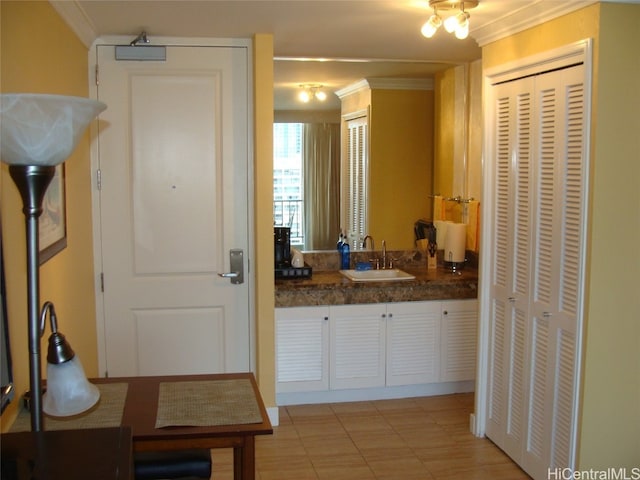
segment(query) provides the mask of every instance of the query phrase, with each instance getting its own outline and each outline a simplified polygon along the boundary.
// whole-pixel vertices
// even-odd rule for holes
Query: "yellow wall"
[[[254,50],[255,140],[255,158],[254,162],[255,188],[255,224],[256,298],[257,378],[263,399],[267,407],[275,407],[275,311],[273,266],[274,262],[273,235],[273,95],[273,36],[264,34],[254,36]]]
[[[435,77],[435,118],[434,159],[434,192],[445,197],[461,197],[467,199],[471,198],[480,201],[482,196],[482,146],[483,142],[482,113],[482,61],[476,61],[471,63],[460,65],[437,73]],[[447,212],[446,220],[462,221],[463,205],[447,202],[445,206]]]
[[[629,93],[637,91],[639,72],[637,33],[640,29],[640,5],[602,4],[594,5],[483,47],[483,68],[489,68],[587,38],[594,38],[594,72],[592,112],[590,205],[588,243],[586,302],[584,316],[584,342],[578,449],[578,465],[580,469],[616,467],[637,467],[640,449],[640,308],[638,282],[640,267],[640,200],[638,182],[640,175],[639,141],[640,123],[638,115],[640,104],[637,96]]]
[[[415,247],[414,224],[416,220],[430,217],[429,195],[432,195],[433,131],[434,94],[432,90],[406,90],[372,89],[370,124],[369,194],[369,233],[379,242],[386,239],[387,248],[392,250],[411,249]]]
[[[630,467],[640,465],[640,304],[639,291],[640,255],[637,250],[640,243],[640,139],[640,101],[637,95],[628,93],[637,91],[640,68],[637,36],[640,29],[640,5],[623,5],[601,4],[598,67],[598,82],[595,97],[593,144],[594,150],[589,273],[590,277],[588,295],[582,431],[580,450],[580,466],[586,468],[619,465]]]
[[[455,109],[456,88],[455,81],[455,68],[450,68],[435,74],[435,116],[437,120],[435,124],[434,153],[434,193],[447,197],[452,197],[456,195],[463,195],[463,192],[454,193],[453,188],[454,143]]]
[[[86,372],[90,377],[98,374],[93,265],[89,139],[87,134],[74,153],[65,163],[66,177],[67,247],[40,268],[41,301],[50,300],[55,303],[60,328],[82,361]],[[47,2],[16,2],[3,0],[0,4],[1,14],[1,92],[6,93],[49,93],[88,97],[87,50]],[[19,396],[28,389],[28,347],[27,340],[25,227],[21,200],[6,167],[3,163],[0,169],[0,206],[7,287],[7,304],[16,391]],[[2,429],[10,424],[16,413],[17,401],[13,403],[2,417]],[[47,326],[44,342],[50,333]]]

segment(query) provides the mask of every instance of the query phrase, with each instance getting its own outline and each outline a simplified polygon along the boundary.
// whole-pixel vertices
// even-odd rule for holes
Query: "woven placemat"
[[[112,384],[100,384],[96,385],[100,391],[100,399],[96,405],[88,411],[74,416],[66,417],[52,417],[45,414],[43,417],[44,430],[62,430],[117,427],[121,425],[122,418],[128,387],[128,383],[114,383]],[[26,409],[22,408],[10,430],[12,432],[31,431],[30,414]]]
[[[175,426],[210,426],[261,423],[262,418],[251,383],[248,379],[231,379],[227,380],[172,382],[160,383],[156,428]]]

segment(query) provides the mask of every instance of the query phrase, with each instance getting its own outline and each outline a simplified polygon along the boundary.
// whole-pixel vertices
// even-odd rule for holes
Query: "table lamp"
[[[43,334],[47,311],[50,315],[52,332],[49,346],[54,352],[48,359],[60,360],[55,367],[48,367],[48,387],[51,396],[48,403],[59,405],[58,398],[69,402],[69,397],[59,397],[56,392],[59,388],[56,383],[69,372],[78,373],[78,368],[67,368],[74,357],[73,352],[57,329],[57,321],[52,303],[46,302],[39,319],[39,227],[38,220],[42,212],[42,203],[46,190],[54,175],[56,165],[61,164],[73,151],[92,119],[106,108],[105,104],[85,98],[38,94],[1,94],[0,99],[0,159],[9,165],[9,172],[22,197],[26,228],[27,260],[27,291],[30,383],[31,399],[30,410],[32,431],[43,431],[43,416],[40,352],[40,339]],[[65,409],[51,407],[51,414],[71,415],[87,409],[94,405],[100,397],[97,388],[89,383],[85,377],[84,381],[71,380],[61,389],[66,390],[72,385],[89,391],[70,395],[80,401],[67,414]]]

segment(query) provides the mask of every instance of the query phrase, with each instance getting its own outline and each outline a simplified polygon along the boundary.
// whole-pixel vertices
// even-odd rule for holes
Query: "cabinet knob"
[[[327,320],[328,322],[329,318],[328,316],[324,316],[323,318],[326,322]]]
[[[386,314],[384,312],[381,316],[382,318],[386,318]]]
[[[393,316],[392,312],[391,314],[390,312],[388,315],[389,318],[392,318]]]
[[[444,312],[443,310],[443,315],[448,315],[448,311],[446,309]]]

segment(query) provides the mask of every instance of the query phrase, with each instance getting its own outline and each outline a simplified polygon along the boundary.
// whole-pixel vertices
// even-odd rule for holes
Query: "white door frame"
[[[255,270],[252,266],[252,261],[255,257],[254,198],[254,165],[252,160],[254,156],[254,105],[251,85],[253,85],[253,58],[252,43],[250,39],[185,38],[165,37],[152,37],[152,44],[171,46],[236,47],[247,48],[247,71],[249,88],[247,102],[247,127],[248,132],[247,145],[247,210],[248,250],[246,258],[248,270],[245,280],[248,284],[249,310],[249,350],[251,371],[256,372],[255,304]],[[99,165],[99,138],[96,131],[92,131],[92,136],[98,139],[91,146],[91,163],[93,238],[94,282],[96,305],[96,319],[98,350],[98,362],[99,376],[104,376],[107,369],[106,352],[106,329],[104,311],[104,295],[102,291],[102,256],[100,211],[100,199],[97,174]],[[132,38],[128,36],[105,36],[97,39],[89,50],[88,73],[90,98],[97,99],[98,93],[96,81],[97,45],[129,45]]]
[[[592,54],[592,39],[586,39],[562,47],[501,65],[487,70],[483,72],[484,133],[483,162],[483,197],[482,218],[485,225],[493,224],[495,207],[491,193],[493,187],[494,165],[489,160],[494,157],[495,147],[495,132],[490,121],[492,117],[494,100],[493,84],[563,67],[582,61],[585,66],[585,97],[587,98],[585,116],[589,124],[591,117]],[[482,228],[479,279],[479,320],[477,366],[475,394],[475,410],[471,420],[471,432],[480,438],[486,435],[489,375],[490,313],[491,301],[490,296],[491,228]],[[578,316],[575,372],[573,420],[571,457],[575,459],[579,415],[582,347],[583,341],[583,330],[584,294],[581,298],[578,308]],[[580,259],[582,275],[578,282],[579,290],[585,292],[585,270],[586,254]],[[589,162],[587,161],[585,172],[585,198],[589,198]],[[582,226],[581,237],[586,242],[588,220]],[[587,157],[590,151],[590,138],[588,134],[585,139],[585,150]],[[586,219],[590,218],[587,211]]]

